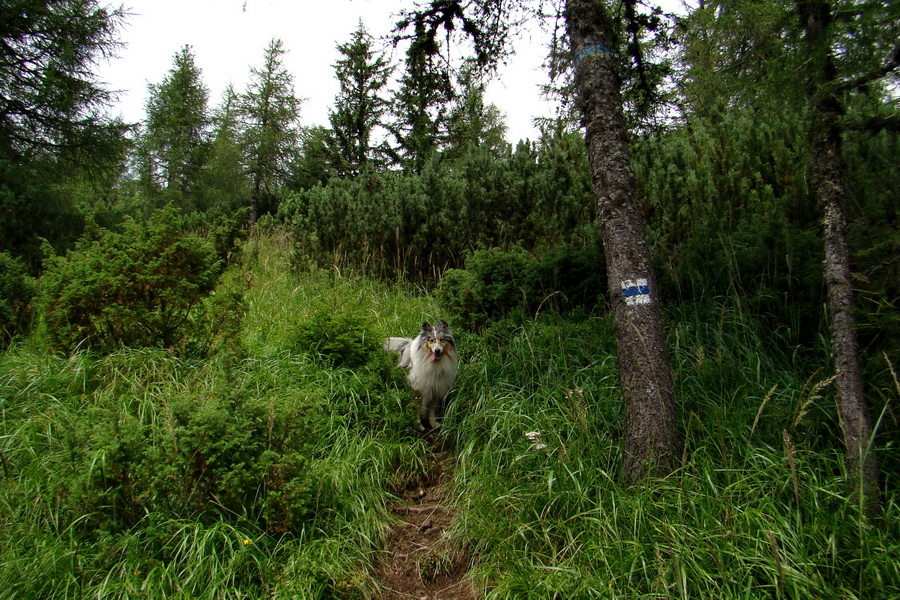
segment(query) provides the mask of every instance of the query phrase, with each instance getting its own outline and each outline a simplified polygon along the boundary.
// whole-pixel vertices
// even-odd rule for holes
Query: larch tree
[[[856,322],[856,306],[846,210],[849,197],[842,146],[845,134],[851,130],[875,132],[898,124],[897,113],[863,117],[851,107],[860,101],[888,106],[887,78],[896,77],[900,63],[900,9],[888,3],[861,3],[850,0],[771,0],[766,3],[740,1],[700,5],[685,21],[686,82],[682,85],[690,112],[702,114],[717,110],[717,104],[761,115],[771,111],[789,115],[807,131],[810,190],[822,221],[826,299],[835,375],[835,398],[846,450],[845,465],[849,487],[875,505],[879,499],[878,470],[871,448],[874,434],[868,404],[865,398]]]
[[[380,94],[387,84],[392,70],[388,61],[375,52],[373,39],[367,31],[361,22],[349,42],[336,46],[342,56],[334,66],[340,89],[333,108],[329,113],[331,132],[329,147],[333,165],[340,177],[356,176],[367,164],[378,168],[384,165],[386,161],[383,145],[373,145],[373,136],[388,108],[388,103]]]
[[[606,267],[615,325],[620,382],[625,404],[623,477],[628,482],[636,482],[648,476],[664,476],[674,468],[678,442],[674,390],[654,270],[642,220],[630,155],[622,92],[623,82],[621,70],[631,59],[641,64],[638,38],[643,26],[634,1],[625,1],[626,11],[620,15],[612,1],[567,0],[562,14],[574,63],[574,97],[585,135],[599,225],[606,255]],[[433,53],[437,52],[437,32],[442,28],[451,31],[460,28],[474,43],[479,64],[492,65],[506,52],[511,25],[519,20],[513,12],[520,6],[493,0],[433,0],[425,8],[408,13],[398,26],[415,26],[414,40]]]
[[[116,33],[125,16],[124,9],[111,7],[96,0],[9,0],[0,4],[0,93],[0,158],[18,160],[35,154],[58,153],[98,142],[108,135],[111,122],[102,114],[114,96],[96,80],[95,67],[100,59],[112,58],[117,48]]]
[[[125,152],[126,125],[109,117],[107,110],[114,96],[96,77],[96,68],[100,61],[114,57],[119,45],[117,34],[126,14],[123,8],[97,0],[4,0],[0,5],[0,191],[0,251],[8,250],[27,259],[34,270],[42,259],[39,238],[45,238],[55,245],[65,245],[80,235],[84,220],[72,197],[60,185],[87,172],[95,179],[97,175],[118,171]]]
[[[246,92],[241,96],[239,113],[241,117],[242,130],[241,145],[244,165],[251,181],[250,222],[255,224],[261,211],[261,201],[274,198],[279,185],[289,177],[291,160],[297,149],[300,136],[298,126],[301,102],[295,95],[293,76],[284,68],[283,59],[286,51],[281,40],[274,38],[266,48],[262,68],[251,68],[251,78]]]
[[[806,75],[805,92],[809,114],[810,146],[813,161],[812,185],[823,219],[824,264],[831,337],[831,348],[836,374],[835,386],[837,407],[846,448],[845,461],[848,483],[870,506],[879,502],[879,471],[871,450],[873,429],[867,401],[865,397],[856,327],[854,288],[845,210],[848,196],[841,145],[843,117],[846,113],[845,96],[877,83],[900,68],[900,44],[893,37],[893,46],[886,43],[874,44],[882,50],[862,64],[842,73],[835,58],[835,52],[844,51],[845,58],[853,60],[855,52],[848,47],[857,43],[855,32],[841,34],[835,8],[829,0],[797,0],[798,29],[802,32],[803,43],[798,46],[804,56],[802,73]],[[841,18],[847,21],[870,19],[872,15],[853,2],[843,8]],[[889,5],[881,8],[893,23],[886,26],[896,36],[898,29],[896,9],[892,15]],[[860,30],[871,29],[872,23],[857,23]]]

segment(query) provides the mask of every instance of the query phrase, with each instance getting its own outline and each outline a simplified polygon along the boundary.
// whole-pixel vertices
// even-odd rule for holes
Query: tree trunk
[[[619,373],[626,409],[623,474],[627,482],[635,482],[646,476],[665,475],[674,467],[678,439],[672,378],[657,293],[656,279],[639,209],[634,174],[632,169],[618,75],[612,52],[615,30],[603,2],[587,0],[569,0],[565,9],[569,39],[577,56],[576,81],[577,104],[585,131],[594,194],[597,203],[616,332]]]
[[[830,319],[832,354],[837,376],[835,382],[836,402],[846,449],[845,461],[848,483],[853,491],[861,492],[868,502],[877,502],[879,496],[878,469],[873,457],[867,450],[872,433],[872,427],[864,392],[856,330],[849,250],[846,238],[846,222],[842,201],[844,190],[842,178],[843,167],[839,144],[818,144],[814,151],[814,186],[823,215],[825,258],[825,276],[827,287],[827,300]]]
[[[834,92],[837,72],[828,38],[828,26],[831,20],[831,9],[827,0],[801,0],[798,5],[801,22],[809,49],[811,68],[807,93],[810,100],[814,192],[823,215],[826,285],[831,334],[832,352],[837,377],[835,382],[836,402],[846,449],[845,461],[848,483],[853,491],[862,493],[866,503],[877,503],[880,496],[878,483],[879,475],[877,465],[868,450],[872,427],[864,392],[854,314],[855,307],[843,200],[846,196],[839,124],[842,108]]]
[[[251,227],[257,223],[259,213],[259,205],[261,194],[261,179],[258,175],[254,177],[254,182],[251,194],[251,208],[249,218]]]

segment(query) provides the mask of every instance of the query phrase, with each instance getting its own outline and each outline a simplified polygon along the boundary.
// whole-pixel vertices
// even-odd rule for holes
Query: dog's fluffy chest
[[[414,340],[411,355],[411,364],[409,370],[408,377],[411,387],[420,394],[430,392],[434,395],[440,397],[444,396],[452,386],[456,375],[457,357],[453,351],[445,353],[440,360],[430,361],[428,354],[422,352],[422,338]]]

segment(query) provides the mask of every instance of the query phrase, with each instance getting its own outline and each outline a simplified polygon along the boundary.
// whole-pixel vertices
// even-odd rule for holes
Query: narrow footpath
[[[440,440],[430,440],[434,448],[430,472],[416,485],[410,486],[391,509],[400,522],[393,527],[381,560],[381,566],[374,575],[382,588],[382,600],[475,600],[476,596],[468,578],[469,557],[467,552],[449,537],[449,531],[456,514],[455,508],[450,503],[448,485],[453,476],[454,459],[451,452],[440,448]]]

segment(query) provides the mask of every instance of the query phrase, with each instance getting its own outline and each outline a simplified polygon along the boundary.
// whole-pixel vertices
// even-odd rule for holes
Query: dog
[[[442,405],[456,378],[458,359],[455,339],[447,323],[442,320],[435,326],[424,322],[417,338],[388,337],[384,343],[384,349],[399,353],[400,357],[398,367],[408,370],[408,380],[411,388],[421,399],[419,426],[420,431],[435,430],[439,428],[438,417],[442,410]]]

